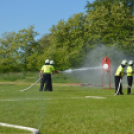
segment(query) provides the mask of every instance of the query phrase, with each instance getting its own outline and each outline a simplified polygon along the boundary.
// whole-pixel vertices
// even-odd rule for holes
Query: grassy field
[[[13,72],[9,73],[0,73],[0,82],[15,82],[13,81],[22,82],[20,83],[24,82],[26,83],[29,82],[35,82],[39,77],[39,72],[22,72],[24,73],[20,72],[20,73]],[[57,75],[52,75],[53,81],[55,83],[66,83],[75,82],[79,82],[77,78],[71,77],[70,75],[60,74],[55,74]]]
[[[41,134],[133,134],[134,130],[134,102],[133,95],[134,91],[132,89],[132,95],[126,95],[126,89],[123,89],[125,95],[119,96],[114,96],[114,90],[104,89],[100,89],[100,87],[91,87],[69,86],[66,82],[58,83],[53,83],[53,92],[39,92],[40,82],[33,87],[25,92],[21,92],[20,90],[24,89],[31,85],[37,79],[32,76],[28,76],[22,79],[10,81],[8,80],[0,80],[0,122],[6,123],[35,128],[39,129]],[[30,132],[22,130],[10,128],[2,127],[0,125],[0,134],[25,134]],[[85,97],[90,96],[92,97]]]

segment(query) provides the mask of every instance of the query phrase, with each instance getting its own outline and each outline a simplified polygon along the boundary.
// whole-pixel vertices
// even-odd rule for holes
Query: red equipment
[[[106,74],[108,75],[108,85],[109,85],[108,89],[111,89],[111,66],[110,59],[108,57],[104,57],[102,60],[102,65],[101,63],[102,67],[101,78],[101,88],[104,89],[104,77],[103,79],[105,73]]]

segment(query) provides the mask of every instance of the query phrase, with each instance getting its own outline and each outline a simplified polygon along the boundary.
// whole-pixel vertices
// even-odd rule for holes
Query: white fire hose
[[[38,80],[29,87],[25,89],[19,91],[25,91],[31,88],[36,84],[39,82],[40,78]]]
[[[115,94],[116,96],[119,92],[119,91],[121,83],[121,78],[119,84],[119,85],[117,90]]]

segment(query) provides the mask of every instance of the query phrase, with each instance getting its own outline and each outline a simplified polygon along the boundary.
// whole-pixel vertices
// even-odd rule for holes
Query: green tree
[[[32,59],[31,58],[30,56],[32,56],[33,59],[34,58],[33,55],[35,52],[39,52],[36,50],[40,50],[38,48],[38,43],[35,39],[35,38],[38,34],[38,33],[34,31],[34,26],[31,26],[27,29],[23,29],[18,32],[16,36],[18,37],[18,41],[19,51],[20,49],[19,54],[21,63],[23,67],[23,70],[31,70],[31,66],[34,66],[36,64],[36,60],[31,62]],[[36,53],[35,55],[36,57]],[[31,65],[32,63],[33,65]],[[34,64],[33,63],[34,61]]]
[[[115,45],[122,50],[131,53],[131,51],[134,50],[134,47],[133,49],[129,47],[132,46],[133,35],[133,24],[132,9],[128,6],[126,4],[125,6],[123,1],[116,0],[112,1],[102,0],[103,1],[96,0],[93,4],[89,4],[86,6],[88,14],[87,15],[87,22],[85,25],[86,29],[88,29],[89,33],[91,33],[92,34],[91,39],[97,41],[106,45]]]
[[[15,32],[7,33],[8,32],[2,34],[2,38],[0,38],[0,58],[1,56],[0,65],[0,71],[6,72],[7,71],[14,71],[16,70],[17,72],[18,68],[17,67],[19,63],[18,56],[18,50],[19,48],[16,43],[16,34]]]
[[[53,53],[55,60],[58,65],[60,69],[66,69],[70,67],[75,67],[73,68],[80,66],[84,57],[86,53],[87,48],[85,39],[86,39],[84,25],[86,18],[84,14],[85,13],[78,13],[80,14],[76,14],[69,18],[68,21],[60,20],[58,23],[58,25],[52,27],[50,30],[52,34],[51,41],[53,49],[57,51],[53,51]]]
[[[32,26],[31,26],[27,29],[23,29],[21,30],[17,33],[13,32],[9,33],[5,33],[3,34],[1,39],[0,40],[0,55],[1,59],[0,64],[1,71],[18,71],[22,70],[27,71],[28,69],[30,70],[36,68],[36,64],[37,64],[35,59],[36,55],[38,48],[38,42],[34,39],[38,34],[38,33],[33,31],[34,27]],[[32,57],[32,58],[30,57],[31,55]],[[32,65],[32,69],[31,67]],[[35,57],[34,56],[35,54]]]
[[[41,67],[44,63],[45,59],[53,59],[52,54],[53,56],[53,49],[51,45],[50,39],[52,35],[50,34],[45,34],[38,42],[38,55],[36,52],[37,57],[36,55],[37,61],[37,69],[40,69]]]

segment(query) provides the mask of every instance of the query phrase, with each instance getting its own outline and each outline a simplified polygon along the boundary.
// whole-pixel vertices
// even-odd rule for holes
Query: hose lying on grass
[[[29,87],[25,89],[19,91],[25,91],[29,89],[39,82],[40,78],[38,80]]]
[[[34,134],[39,134],[39,130],[34,128],[27,127],[15,125],[11,124],[5,123],[0,122],[0,126],[8,127],[13,128],[22,129],[23,130],[27,130],[33,133]]]

